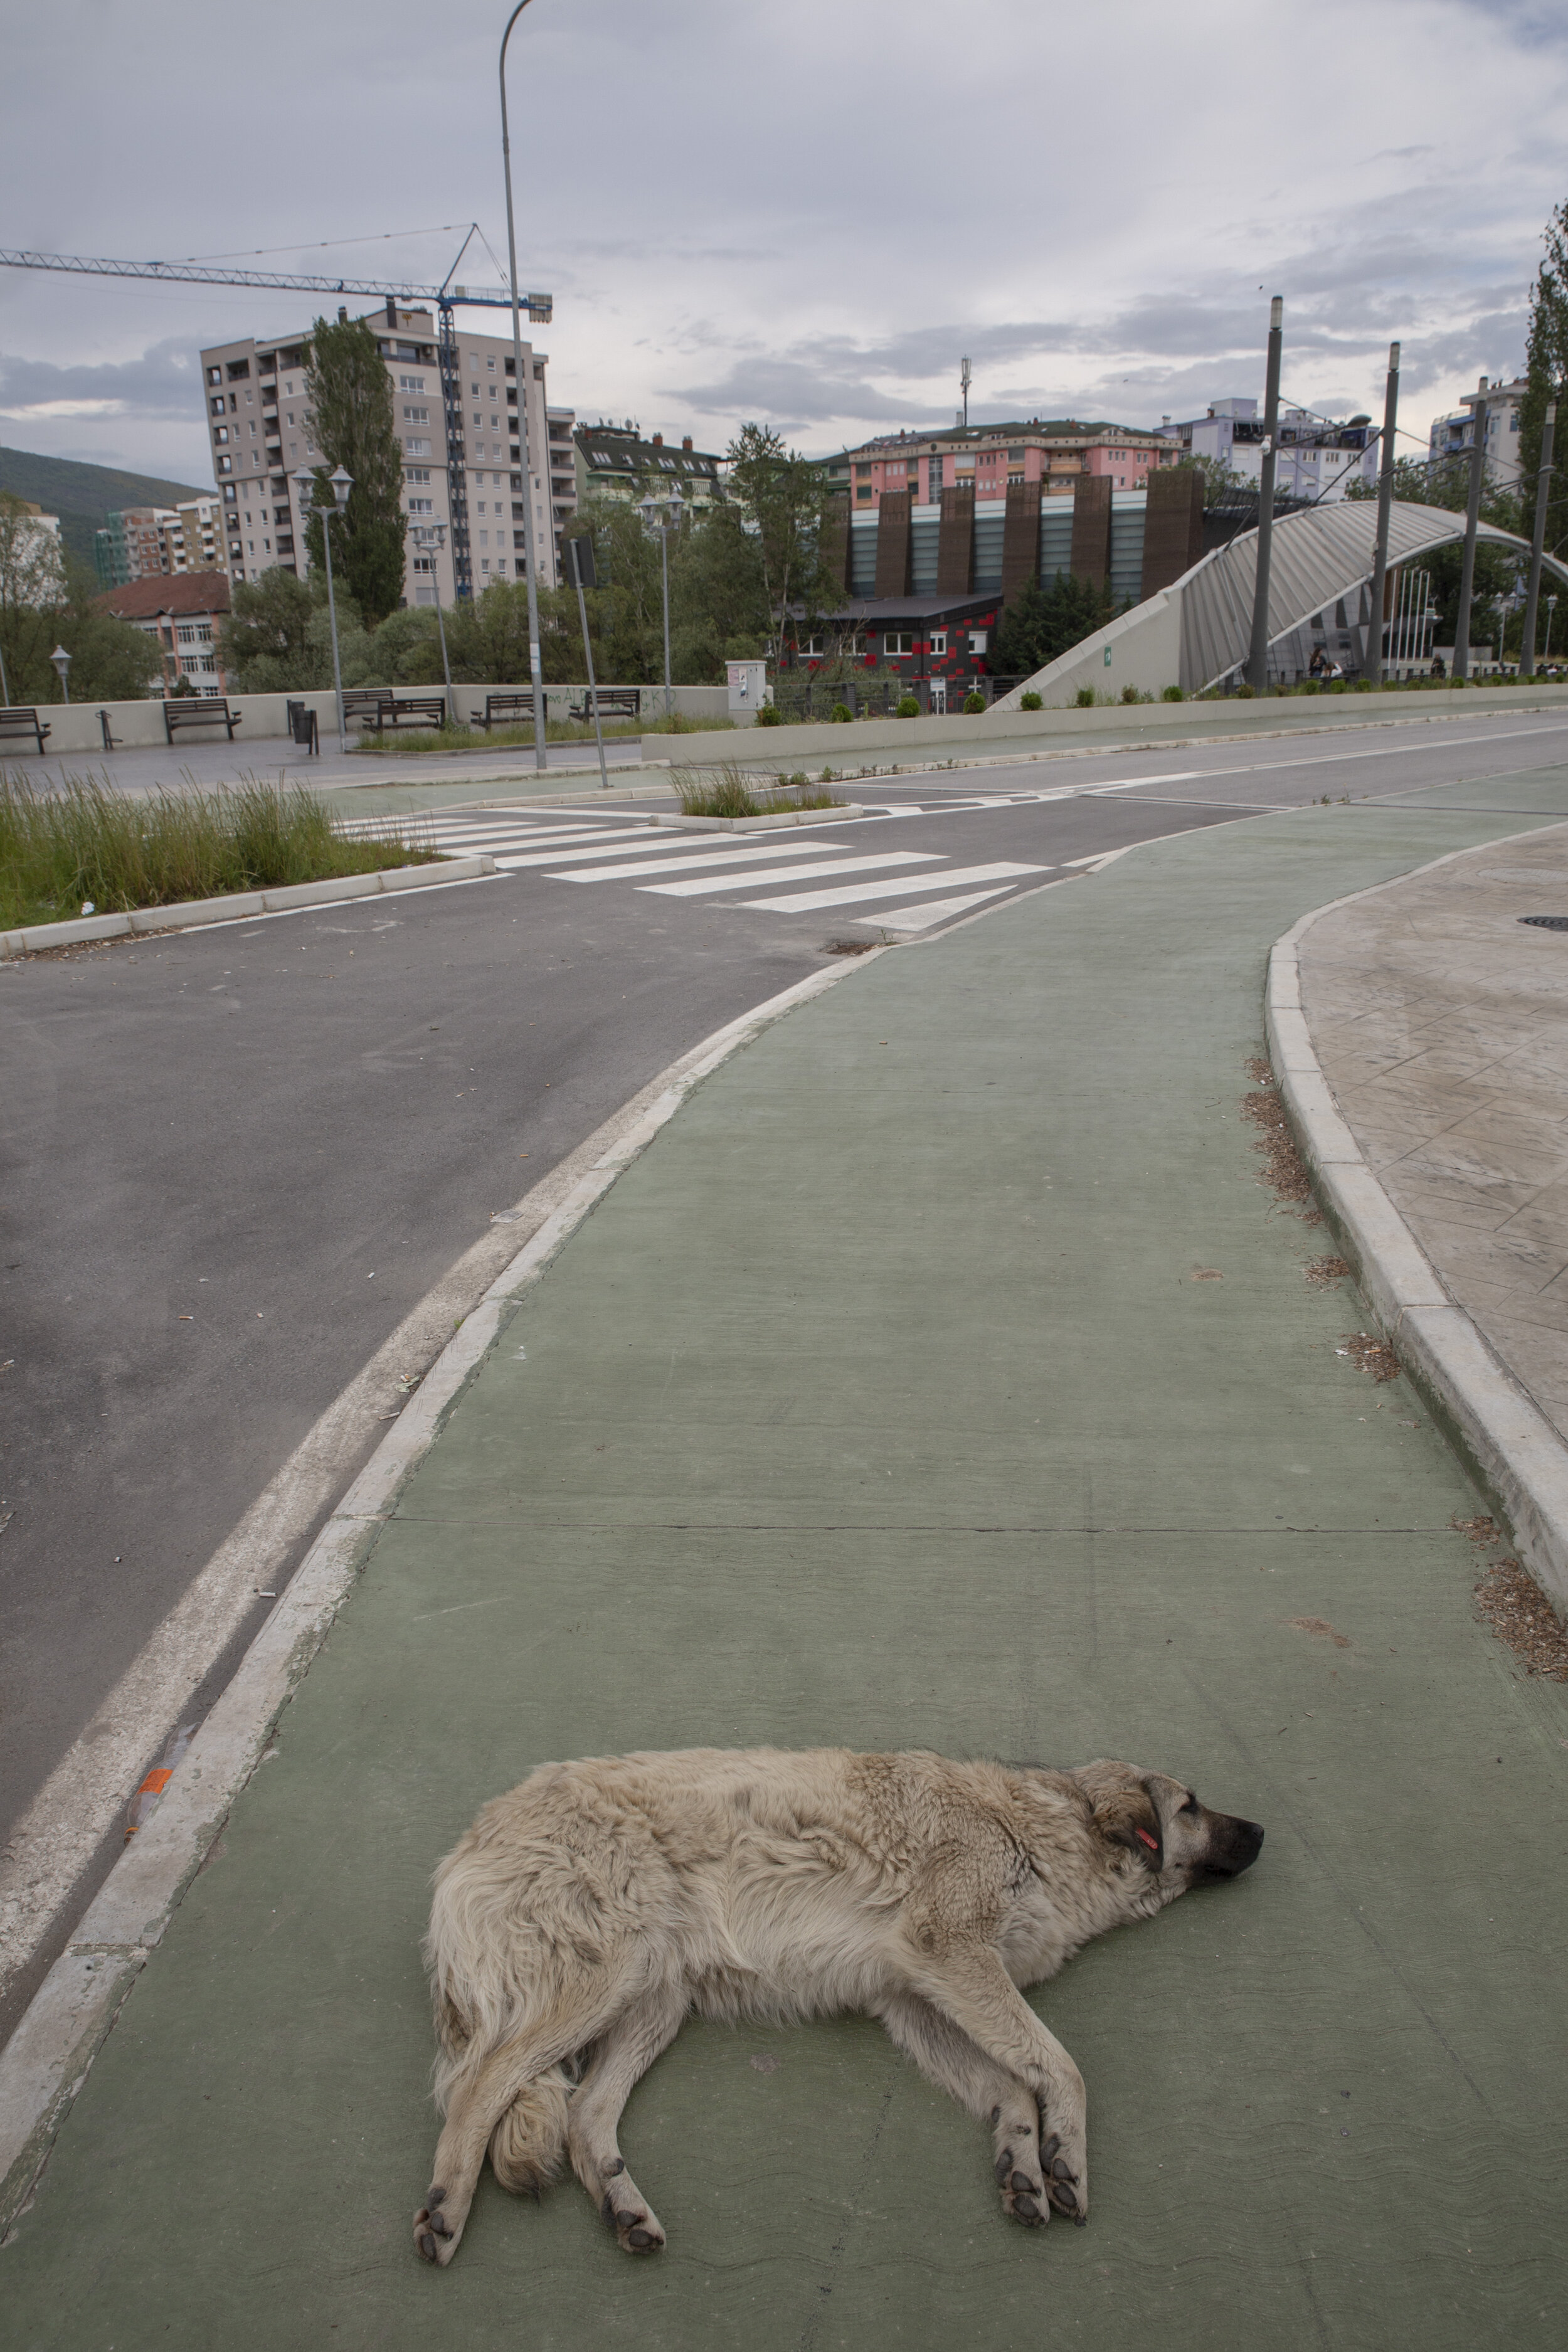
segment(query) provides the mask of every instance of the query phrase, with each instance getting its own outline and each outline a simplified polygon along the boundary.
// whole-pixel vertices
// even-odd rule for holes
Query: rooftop
[[[94,600],[98,607],[122,620],[143,621],[164,614],[174,616],[227,614],[230,608],[230,586],[227,572],[215,570],[150,575],[103,593]]]

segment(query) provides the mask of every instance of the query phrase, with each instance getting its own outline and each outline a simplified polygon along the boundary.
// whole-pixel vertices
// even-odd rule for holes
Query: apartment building
[[[1475,417],[1479,409],[1485,416],[1487,477],[1493,488],[1517,488],[1521,474],[1520,453],[1521,404],[1528,390],[1528,380],[1520,378],[1494,384],[1481,376],[1473,404],[1434,419],[1429,432],[1430,458],[1439,460],[1467,454],[1474,447]]]
[[[1279,411],[1276,471],[1276,496],[1314,503],[1333,503],[1344,497],[1354,480],[1375,484],[1380,461],[1379,436],[1364,412],[1340,422],[1289,406]],[[1257,400],[1233,397],[1210,404],[1203,417],[1179,421],[1163,418],[1161,434],[1177,443],[1182,453],[1215,458],[1253,482],[1260,484],[1264,433]]]
[[[531,545],[541,586],[559,583],[561,538],[577,503],[572,442],[573,413],[546,404],[546,356],[522,344],[531,468],[527,491],[522,479],[515,362],[510,336],[472,332],[459,322],[454,353],[458,372],[444,391],[437,321],[430,309],[390,302],[366,315],[391,378],[395,425],[403,455],[403,502],[409,518],[404,602],[411,605],[454,602],[460,582],[476,595],[493,583],[521,577]],[[225,554],[232,580],[252,579],[279,564],[303,574],[309,562],[295,472],[324,462],[312,436],[305,378],[308,336],[239,339],[202,352],[207,424],[225,530]],[[422,526],[445,525],[445,545],[434,555],[418,544]]]
[[[143,577],[226,569],[222,504],[216,497],[183,501],[174,508],[147,507],[110,511],[107,527],[95,532],[95,562],[101,588],[108,590]]]
[[[1005,497],[1009,485],[1037,484],[1043,495],[1070,493],[1080,478],[1108,478],[1116,492],[1143,489],[1152,472],[1175,463],[1179,454],[1160,435],[1112,424],[1034,418],[1024,422],[952,428],[928,435],[906,432],[876,438],[826,460],[825,470],[831,486],[849,491],[854,509],[875,509],[885,492],[906,495],[918,504],[937,504],[944,488],[970,488],[979,500]]]
[[[578,506],[590,497],[610,498],[635,504],[648,496],[666,496],[678,488],[689,512],[699,517],[721,500],[723,459],[710,453],[696,452],[689,434],[682,438],[678,448],[657,432],[646,440],[633,420],[619,425],[601,421],[597,425],[578,425],[573,436]]]

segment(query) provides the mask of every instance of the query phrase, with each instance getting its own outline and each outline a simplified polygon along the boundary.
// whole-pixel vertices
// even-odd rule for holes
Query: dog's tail
[[[564,2065],[555,2065],[525,2082],[494,2127],[488,2149],[495,2178],[510,2191],[537,2196],[559,2174],[566,2150],[568,2094],[574,2079]]]

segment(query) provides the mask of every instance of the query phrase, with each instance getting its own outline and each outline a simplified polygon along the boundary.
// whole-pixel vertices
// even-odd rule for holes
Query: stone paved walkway
[[[1303,1003],[1321,1066],[1360,1147],[1451,1291],[1564,1437],[1568,1437],[1568,933],[1534,928],[1519,919],[1529,913],[1568,915],[1568,825],[1478,849],[1326,915],[1305,934],[1300,961]]]

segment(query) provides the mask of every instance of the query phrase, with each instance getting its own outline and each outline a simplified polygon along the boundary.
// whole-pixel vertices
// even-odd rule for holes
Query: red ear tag
[[[1142,1828],[1135,1826],[1135,1836],[1152,1853],[1159,1853],[1159,1842]]]

